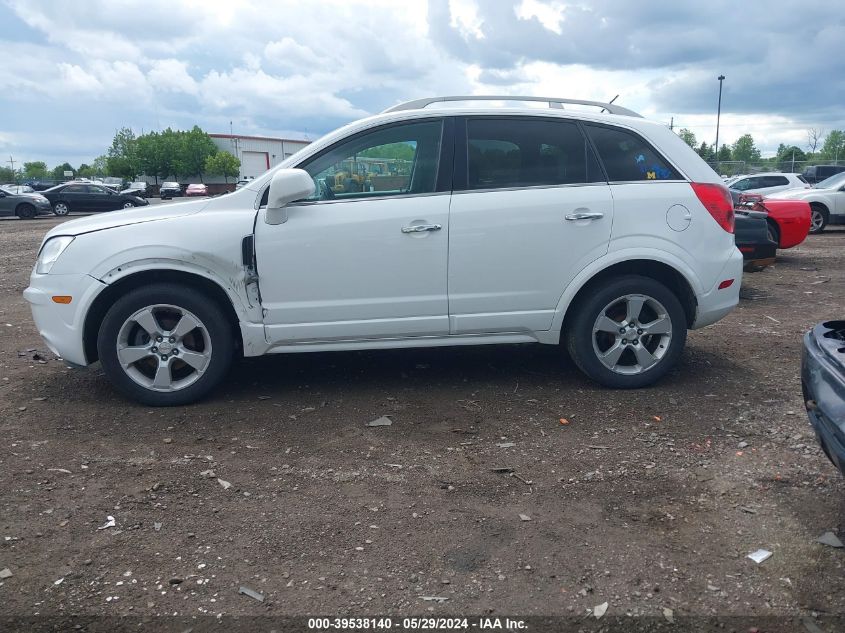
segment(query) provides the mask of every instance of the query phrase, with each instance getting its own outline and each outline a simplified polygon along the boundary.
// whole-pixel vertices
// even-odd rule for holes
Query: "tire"
[[[778,227],[774,221],[768,220],[767,223],[767,238],[776,244],[779,249],[780,247],[780,232]]]
[[[123,209],[127,209],[134,208],[136,205],[133,203],[129,201],[127,201],[123,203],[122,207]]]
[[[16,211],[16,215],[21,219],[34,219],[37,213],[36,209],[33,205],[27,204],[22,204],[17,207]]]
[[[105,374],[116,388],[131,399],[148,406],[176,406],[192,403],[207,395],[225,376],[231,364],[234,351],[234,340],[231,325],[220,306],[200,291],[178,284],[159,283],[133,290],[116,301],[106,314],[100,328],[97,341],[98,354]]]
[[[68,215],[69,211],[69,205],[65,202],[60,201],[53,204],[53,211],[55,215],[60,216],[64,216]]]
[[[640,388],[654,383],[667,373],[676,363],[682,353],[687,333],[685,313],[676,295],[662,284],[650,278],[636,275],[626,275],[597,284],[575,307],[572,316],[567,316],[564,333],[566,348],[577,367],[590,378],[605,386],[620,389]],[[627,317],[635,312],[637,328],[631,328]],[[650,335],[646,332],[650,327],[655,331]]]
[[[823,232],[829,220],[829,214],[827,209],[822,205],[814,203],[815,204],[811,204],[811,223],[809,233],[812,234],[818,234]]]

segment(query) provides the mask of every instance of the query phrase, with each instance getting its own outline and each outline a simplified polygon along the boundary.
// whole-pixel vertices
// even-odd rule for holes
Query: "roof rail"
[[[630,116],[642,118],[638,113],[623,107],[609,103],[595,101],[545,97],[504,95],[492,96],[487,95],[481,96],[475,95],[473,96],[449,96],[433,97],[414,100],[398,104],[383,111],[385,113],[424,108],[435,103],[463,101],[511,101],[534,102],[547,102],[550,108],[563,109],[563,104],[568,104],[594,106],[607,111],[612,114]]]

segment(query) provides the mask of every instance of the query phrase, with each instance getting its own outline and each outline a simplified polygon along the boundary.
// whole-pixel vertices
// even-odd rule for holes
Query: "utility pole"
[[[10,154],[9,162],[8,160],[7,162],[11,165],[11,169],[14,175],[15,170],[14,166],[16,161],[14,160],[12,155]]]
[[[795,164],[795,152],[793,149],[792,156],[792,161],[791,172],[794,173],[795,173],[795,168],[794,170]]]
[[[725,76],[720,74],[717,78],[719,82],[719,93],[717,111],[717,118],[716,137],[715,148],[717,167],[717,171],[720,171],[719,148],[719,137],[720,117],[721,103],[722,91],[722,87]]]
[[[673,131],[673,125],[674,117],[671,117],[670,120],[670,131]]]

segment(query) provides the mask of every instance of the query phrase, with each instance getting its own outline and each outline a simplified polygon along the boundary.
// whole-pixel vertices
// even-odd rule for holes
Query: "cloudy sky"
[[[619,93],[618,103],[654,119],[692,129],[700,141],[714,142],[719,73],[726,75],[720,142],[751,132],[766,155],[783,142],[805,147],[807,128],[845,129],[845,1],[800,4],[780,0],[687,2],[612,0],[569,2],[554,0],[117,0],[0,0],[0,155],[4,161],[45,160],[50,167],[66,160],[75,165],[104,153],[117,127],[130,126],[138,133],[167,127],[184,128],[197,124],[210,132],[234,132],[314,139],[337,126],[403,100],[438,94],[525,94],[608,100]]]

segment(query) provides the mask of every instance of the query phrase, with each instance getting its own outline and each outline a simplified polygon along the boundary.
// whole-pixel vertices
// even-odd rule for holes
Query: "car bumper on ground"
[[[51,351],[70,363],[77,365],[88,365],[84,350],[83,336],[84,326],[84,316],[96,296],[107,285],[87,274],[55,275],[41,275],[33,273],[30,279],[30,286],[24,291],[23,296],[30,305],[34,321],[39,333]],[[70,303],[57,303],[53,297],[71,297]]]
[[[802,356],[802,369],[801,373],[802,389],[809,420],[823,449],[835,466],[845,475],[845,321],[830,321],[818,325],[805,335]]]

